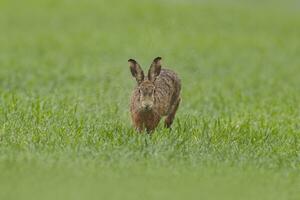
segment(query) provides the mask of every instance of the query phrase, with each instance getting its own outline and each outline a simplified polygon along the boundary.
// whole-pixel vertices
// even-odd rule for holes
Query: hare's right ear
[[[161,59],[163,58],[159,57],[156,57],[153,61],[148,72],[148,79],[153,82],[154,82],[157,76],[159,76],[159,75],[161,71]]]
[[[135,77],[138,84],[140,84],[144,79],[144,73],[139,64],[133,59],[129,59],[128,61],[130,66],[130,70],[133,77]]]

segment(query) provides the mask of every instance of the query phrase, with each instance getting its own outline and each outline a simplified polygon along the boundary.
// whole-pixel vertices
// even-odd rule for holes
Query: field
[[[149,1],[143,0],[109,1],[49,0],[41,1],[35,0],[19,1],[0,0],[0,200],[64,199],[215,199],[300,200],[300,8],[299,1],[232,1],[160,0]],[[129,100],[132,89],[136,84],[129,71],[127,59],[136,58],[147,71],[151,61],[156,56],[163,56],[163,65],[175,70],[182,79],[182,103],[172,130],[165,130],[161,124],[153,135],[138,134],[132,129],[129,114]]]

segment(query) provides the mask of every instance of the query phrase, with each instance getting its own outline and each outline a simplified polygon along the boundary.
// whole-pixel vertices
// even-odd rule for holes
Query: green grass
[[[0,5],[0,199],[190,199],[246,199],[295,200],[300,199],[300,41],[300,4],[296,1],[195,1],[191,0],[117,1],[57,1],[15,1],[1,0]],[[129,116],[129,98],[135,83],[129,72],[127,58],[136,58],[146,71],[152,59],[162,55],[165,65],[177,71],[183,81],[182,100],[173,129],[169,131],[160,126],[152,136],[136,134],[131,126]]]

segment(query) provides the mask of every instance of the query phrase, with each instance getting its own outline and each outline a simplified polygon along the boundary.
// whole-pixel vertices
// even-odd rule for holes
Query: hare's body
[[[176,73],[168,69],[161,69],[160,62],[160,58],[156,58],[153,62],[149,71],[147,79],[140,81],[138,85],[134,90],[132,94],[130,108],[132,121],[134,126],[137,130],[141,131],[146,129],[148,132],[153,130],[156,128],[162,117],[166,116],[165,123],[165,127],[170,127],[173,121],[178,107],[180,102],[180,98],[181,82]],[[154,69],[159,67],[159,70]],[[155,75],[151,75],[152,72]]]

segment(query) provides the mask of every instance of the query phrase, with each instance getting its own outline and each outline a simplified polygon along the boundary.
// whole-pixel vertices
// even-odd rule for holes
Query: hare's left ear
[[[131,73],[133,77],[135,77],[138,84],[142,84],[140,83],[143,82],[144,78],[144,73],[142,69],[138,63],[134,59],[130,59],[128,60],[129,64]]]
[[[157,76],[159,76],[159,75],[161,71],[161,62],[162,58],[160,57],[158,57],[154,59],[152,63],[148,72],[148,79],[153,82],[154,82]]]

